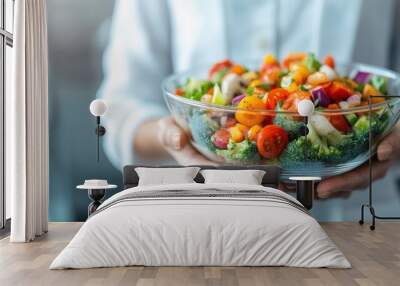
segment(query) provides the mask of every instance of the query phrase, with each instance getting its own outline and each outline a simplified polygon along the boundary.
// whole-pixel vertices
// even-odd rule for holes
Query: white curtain
[[[11,189],[11,233],[10,242],[26,242],[30,241],[46,232],[48,228],[48,64],[47,33],[46,0],[15,0],[14,41],[14,56],[13,89],[10,100],[10,108],[6,116],[8,141],[6,163],[9,168],[9,185]]]

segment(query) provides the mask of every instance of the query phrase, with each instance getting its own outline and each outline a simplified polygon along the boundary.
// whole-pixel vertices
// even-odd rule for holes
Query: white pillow
[[[188,167],[174,168],[164,167],[156,168],[137,167],[135,170],[139,177],[138,186],[157,185],[174,184],[195,183],[194,179],[198,173],[200,169],[199,167]]]
[[[266,172],[262,170],[225,170],[211,169],[207,169],[200,172],[204,178],[206,184],[209,183],[227,183],[241,184],[258,185],[262,185],[262,180]]]

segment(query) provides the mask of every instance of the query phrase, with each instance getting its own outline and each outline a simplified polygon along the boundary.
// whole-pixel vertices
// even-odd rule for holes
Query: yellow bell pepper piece
[[[371,97],[371,103],[377,103],[384,102],[385,100],[384,98],[380,97],[375,97],[381,95],[380,92],[371,85],[369,84],[367,84],[364,86],[362,98],[366,100],[368,100],[369,97]]]

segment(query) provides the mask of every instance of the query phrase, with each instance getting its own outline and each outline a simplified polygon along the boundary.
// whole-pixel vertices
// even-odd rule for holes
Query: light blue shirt
[[[105,139],[105,151],[111,161],[117,168],[140,161],[134,153],[133,144],[136,128],[144,121],[168,115],[162,96],[160,85],[163,79],[169,74],[198,66],[204,66],[225,58],[229,58],[244,63],[250,59],[260,59],[267,53],[283,56],[292,51],[311,51],[321,57],[331,53],[338,62],[361,62],[395,68],[400,67],[399,49],[400,45],[395,27],[399,28],[398,19],[400,15],[395,0],[245,0],[119,0],[115,6],[110,42],[105,54],[104,69],[104,80],[98,95],[107,101],[109,109],[104,119],[107,132]]]

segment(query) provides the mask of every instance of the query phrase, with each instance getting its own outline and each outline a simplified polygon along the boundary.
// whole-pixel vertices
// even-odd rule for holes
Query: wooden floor
[[[323,224],[324,229],[344,253],[352,264],[353,268],[348,270],[287,268],[283,267],[134,267],[79,270],[48,270],[48,266],[54,258],[74,235],[81,225],[80,223],[50,223],[49,234],[29,244],[10,244],[7,238],[0,241],[0,286],[7,286],[27,285],[31,286],[40,285],[70,286],[81,285],[133,285],[142,286],[165,285],[169,286],[190,285],[223,285],[232,286],[237,285],[250,286],[273,285],[367,285],[400,285],[400,223],[387,223],[379,222],[375,232],[371,232],[366,225],[360,226],[354,223],[333,223]]]

